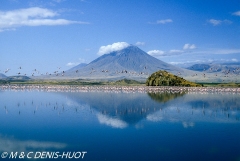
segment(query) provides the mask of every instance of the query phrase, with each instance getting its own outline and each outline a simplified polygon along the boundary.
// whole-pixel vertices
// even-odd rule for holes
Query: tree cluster
[[[158,70],[160,71],[158,71],[154,73],[147,79],[146,84],[148,86],[176,86],[193,87],[198,87],[202,85],[200,85],[186,80],[181,77],[174,75],[166,71]]]

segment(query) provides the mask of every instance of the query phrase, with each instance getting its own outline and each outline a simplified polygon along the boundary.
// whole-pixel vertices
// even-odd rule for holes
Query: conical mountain
[[[75,67],[71,69],[66,72],[66,76],[73,77],[85,78],[100,79],[130,78],[135,79],[141,78],[145,79],[151,74],[159,70],[165,70],[169,72],[175,74],[179,74],[186,75],[191,71],[174,66],[170,64],[164,62],[151,56],[145,52],[134,45],[130,45],[124,49],[112,52],[108,54],[103,55],[93,61],[86,66],[77,68]]]

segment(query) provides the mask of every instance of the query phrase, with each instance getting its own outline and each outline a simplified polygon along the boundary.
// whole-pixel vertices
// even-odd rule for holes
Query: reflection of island
[[[176,98],[179,97],[183,96],[183,95],[187,93],[185,92],[183,92],[179,93],[181,92],[175,93],[166,92],[162,93],[148,93],[149,96],[154,100],[158,102],[166,102]]]

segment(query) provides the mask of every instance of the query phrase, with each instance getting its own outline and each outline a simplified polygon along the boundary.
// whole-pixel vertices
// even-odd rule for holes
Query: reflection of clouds
[[[120,128],[122,129],[127,127],[128,125],[127,123],[117,118],[112,118],[108,116],[104,115],[103,115],[99,113],[98,115],[97,113],[97,117],[100,123],[103,124],[116,128]]]
[[[144,127],[144,125],[142,124],[136,124],[135,127],[137,129],[143,129]]]
[[[169,107],[165,108],[164,109],[151,114],[148,114],[146,118],[148,121],[157,122],[164,121],[175,122],[179,122],[179,110],[180,112],[179,108],[178,108],[174,106],[167,106]]]
[[[151,114],[148,114],[146,118],[148,121],[155,122],[165,122],[180,123],[182,124],[184,128],[194,127],[196,122],[204,122],[225,123],[239,123],[239,121],[240,113],[238,109],[230,109],[232,110],[225,108],[196,108],[192,107],[192,105],[188,105],[183,103],[184,104],[179,104],[176,106],[171,106],[171,105],[166,107],[162,110],[160,110]]]
[[[30,140],[24,141],[18,140],[14,138],[8,137],[4,137],[0,135],[0,151],[8,151],[6,152],[15,151],[25,151],[23,152],[34,150],[38,150],[55,149],[62,149],[66,147],[67,145],[63,143],[51,142],[36,141]]]
[[[79,109],[79,107],[83,109],[89,108],[89,105],[85,104],[80,104],[77,102],[69,100],[67,100],[66,103],[67,106],[70,107],[78,107]]]
[[[192,122],[182,122],[183,127],[186,128],[190,127],[194,127],[195,124]]]
[[[69,100],[67,100],[66,103],[67,106],[71,107],[75,106],[79,106],[80,105],[76,102]]]
[[[182,124],[184,128],[193,127],[194,127],[195,123],[194,122],[190,122],[184,121],[180,118],[182,117],[178,118],[174,115],[168,114],[169,115],[165,115],[166,113],[165,114],[161,112],[156,112],[156,113],[148,115],[147,118],[148,121],[157,122],[164,121],[168,121],[173,123],[175,122],[179,122],[183,121]],[[171,113],[175,113],[172,110],[171,108]]]
[[[155,115],[151,115],[151,114],[147,116],[147,120],[154,122],[158,122],[162,120],[163,118],[163,117]]]

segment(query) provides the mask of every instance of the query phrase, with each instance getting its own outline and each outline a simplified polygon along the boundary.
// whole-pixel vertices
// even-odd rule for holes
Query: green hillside
[[[115,82],[114,83],[114,84],[123,85],[132,85],[136,84],[137,85],[141,84],[141,82],[135,80],[125,79],[121,79],[123,80],[119,80]]]
[[[170,73],[166,71],[158,70],[160,71],[158,71],[154,73],[147,79],[146,84],[148,86],[176,86],[193,87],[200,87],[201,85],[191,82],[186,80],[181,77],[179,77]]]

